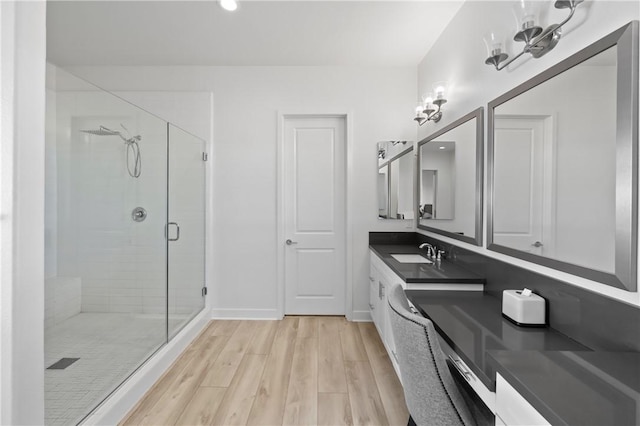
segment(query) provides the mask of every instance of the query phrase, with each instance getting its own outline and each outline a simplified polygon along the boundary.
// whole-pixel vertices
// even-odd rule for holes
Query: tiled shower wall
[[[54,98],[55,119],[47,125],[47,157],[51,172],[47,179],[47,210],[57,212],[57,218],[48,227],[47,259],[56,259],[47,269],[48,319],[53,319],[56,309],[71,313],[71,308],[62,306],[74,306],[73,311],[125,313],[165,314],[167,300],[164,225],[167,220],[167,185],[166,181],[167,137],[166,122],[137,110],[121,100],[99,92],[57,91]],[[195,248],[185,244],[171,248],[175,255],[169,269],[172,279],[169,290],[171,296],[169,310],[172,314],[188,314],[203,303],[200,290],[204,283],[201,276],[204,245],[204,232],[202,220],[204,209],[204,186],[193,188],[188,168],[173,172],[174,186],[185,196],[199,196],[203,200],[190,207],[199,209],[200,215],[180,215],[181,232],[197,231]],[[129,177],[126,167],[126,145],[116,136],[98,136],[81,133],[81,129],[97,129],[100,125],[119,130],[122,122],[133,135],[141,135],[142,172],[139,178]],[[139,223],[131,220],[131,211],[140,205],[148,211],[147,220]],[[74,291],[61,290],[61,277],[68,277],[65,282],[74,283]]]
[[[166,288],[164,260],[166,248],[163,232],[166,215],[166,126],[160,119],[137,113],[132,107],[124,108],[121,101],[99,93],[59,93],[57,95],[57,118],[58,222],[57,267],[58,275],[82,278],[81,306],[82,312],[163,313],[166,308]],[[79,131],[83,129],[98,129],[100,125],[119,130],[124,124],[133,135],[141,135],[140,148],[143,160],[143,168],[140,178],[129,177],[126,166],[126,146],[119,137],[89,135]],[[148,211],[147,220],[139,223],[132,220],[131,211],[140,205]]]

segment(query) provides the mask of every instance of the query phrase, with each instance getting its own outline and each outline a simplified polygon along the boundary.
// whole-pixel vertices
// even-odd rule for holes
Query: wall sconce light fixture
[[[577,7],[584,0],[556,0],[554,7],[560,9],[570,9],[569,15],[560,24],[553,24],[544,29],[535,23],[538,18],[539,6],[544,2],[520,0],[515,9],[516,18],[520,29],[514,36],[514,41],[521,41],[525,43],[523,50],[511,59],[507,60],[508,54],[504,53],[504,39],[500,34],[492,32],[483,37],[487,48],[488,58],[484,61],[488,65],[493,65],[499,72],[525,53],[531,54],[535,59],[544,55],[555,47],[559,41],[562,33],[562,26],[572,18]]]
[[[386,158],[387,152],[387,151],[386,147],[399,145],[399,144],[403,145],[407,144],[408,141],[404,140],[390,140],[388,141],[382,141],[378,142],[377,147],[378,145],[378,158],[382,160]]]
[[[447,88],[447,82],[437,82],[433,87],[433,94],[430,93],[419,102],[416,108],[414,120],[421,126],[428,121],[438,122],[442,116],[441,106],[447,102],[445,95]]]

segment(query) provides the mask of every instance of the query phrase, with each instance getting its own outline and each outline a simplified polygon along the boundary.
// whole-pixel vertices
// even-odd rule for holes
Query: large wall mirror
[[[417,227],[476,245],[482,245],[482,200],[483,178],[483,109],[479,108],[419,142],[418,147],[418,202],[417,215],[419,219]]]
[[[489,103],[489,164],[488,249],[520,258],[630,291],[637,290],[637,190],[638,98],[638,22],[634,21]]]

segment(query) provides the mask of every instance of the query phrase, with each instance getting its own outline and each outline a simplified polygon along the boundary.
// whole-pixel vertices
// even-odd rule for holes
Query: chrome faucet
[[[436,259],[436,255],[437,251],[435,247],[432,245],[428,243],[424,243],[420,244],[419,248],[422,249],[426,247],[427,253],[427,257],[432,259]]]

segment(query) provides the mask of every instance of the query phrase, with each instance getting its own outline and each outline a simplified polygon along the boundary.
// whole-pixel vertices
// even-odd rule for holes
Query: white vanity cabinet
[[[498,373],[496,374],[496,399],[495,424],[500,425],[517,426],[521,425],[536,426],[546,426],[550,424],[531,404]]]
[[[404,286],[404,281],[389,268],[371,251],[370,272],[369,281],[370,287],[370,311],[372,319],[375,325],[388,353],[398,377],[400,377],[399,368],[397,361],[396,350],[390,323],[389,309],[387,299],[387,295],[392,285],[398,283]]]
[[[383,327],[384,323],[382,320],[382,312],[384,308],[382,293],[383,280],[380,271],[371,263],[370,268],[369,282],[370,286],[369,291],[369,301],[370,313],[373,321],[377,328],[380,335],[384,335],[384,329]]]
[[[478,283],[460,284],[434,283],[412,283],[408,284],[401,278],[388,266],[384,262],[373,250],[370,250],[369,300],[370,312],[373,321],[383,342],[397,374],[401,380],[400,373],[397,359],[396,350],[390,323],[390,315],[387,300],[387,295],[393,284],[399,284],[405,289],[442,290],[465,290],[482,291],[484,286]]]

